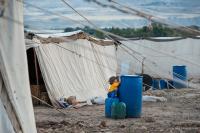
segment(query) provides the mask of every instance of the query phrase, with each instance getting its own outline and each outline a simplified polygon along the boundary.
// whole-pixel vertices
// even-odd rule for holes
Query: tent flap
[[[5,0],[4,2],[0,3],[1,4],[3,3],[5,7],[2,15],[3,15],[0,19],[0,30],[1,28],[0,35],[0,78],[2,79],[0,97],[0,112],[1,110],[0,117],[0,132],[3,133],[17,132],[18,133],[22,132],[23,133],[36,133],[36,128],[35,124],[33,108],[32,103],[29,83],[28,76],[28,71],[26,55],[25,43],[24,39],[23,16],[23,3],[16,0]]]

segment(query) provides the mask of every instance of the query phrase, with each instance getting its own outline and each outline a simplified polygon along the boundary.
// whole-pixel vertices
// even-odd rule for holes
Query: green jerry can
[[[111,109],[111,118],[116,119],[125,119],[126,115],[126,104],[122,102],[113,102]]]

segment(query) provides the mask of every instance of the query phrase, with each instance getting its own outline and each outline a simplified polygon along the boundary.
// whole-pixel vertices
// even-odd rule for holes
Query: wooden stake
[[[38,70],[37,59],[35,49],[33,49],[34,57],[34,61],[35,69],[36,81],[36,85],[39,85],[39,77]]]

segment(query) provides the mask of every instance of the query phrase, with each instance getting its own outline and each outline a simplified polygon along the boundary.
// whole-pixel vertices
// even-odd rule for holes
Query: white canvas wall
[[[50,98],[52,102],[56,107],[57,101],[62,97],[76,96],[78,100],[86,100],[93,97],[98,96],[106,97],[106,88],[105,84],[106,84],[110,76],[116,75],[117,63],[115,56],[115,50],[114,46],[102,46],[94,44],[88,41],[89,40],[80,39],[76,41],[71,41],[58,44],[41,44],[39,47],[35,48],[39,63],[42,73],[47,89]],[[73,53],[74,50],[77,53]]]
[[[174,41],[160,42],[155,42],[146,40],[130,41],[129,42],[125,41],[123,42],[125,45],[130,47],[141,54],[147,58],[144,61],[145,66],[144,69],[144,73],[150,74],[151,75],[155,77],[160,77],[157,75],[161,75],[162,77],[166,77],[171,78],[172,66],[175,65],[186,65],[187,67],[189,77],[200,77],[200,71],[199,67],[187,62],[176,59],[173,57],[168,56],[143,47],[139,45],[143,45],[157,50],[163,52],[161,51],[166,52],[175,56],[179,58],[183,58],[191,61],[196,63],[200,63],[200,40],[198,39],[191,39],[186,39]],[[132,73],[141,73],[142,65],[142,63],[138,61],[126,53],[121,49],[119,49],[118,53],[118,57],[121,62],[124,63],[129,64],[129,65],[132,69]],[[142,57],[135,53],[134,54],[138,59],[142,61]]]
[[[23,132],[24,133],[36,133],[36,128],[35,124],[33,108],[31,98],[28,76],[28,72],[27,65],[25,44],[24,40],[23,17],[23,4],[15,0],[5,0],[3,5],[2,5],[4,12],[2,17],[0,17],[0,133],[12,133],[14,132],[19,133]]]

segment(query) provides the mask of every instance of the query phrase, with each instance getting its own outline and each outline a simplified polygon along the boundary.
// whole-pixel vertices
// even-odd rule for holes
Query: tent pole
[[[42,100],[39,98],[33,95],[31,95],[33,98],[43,103],[49,107],[50,107],[56,110],[65,115],[68,115],[60,109],[59,108],[55,108],[55,107],[49,104],[43,100]]]
[[[34,61],[35,69],[36,81],[36,85],[39,85],[39,77],[38,70],[37,59],[35,49],[33,49],[34,57]]]
[[[141,73],[144,74],[144,64],[145,56],[142,60],[142,69]]]

